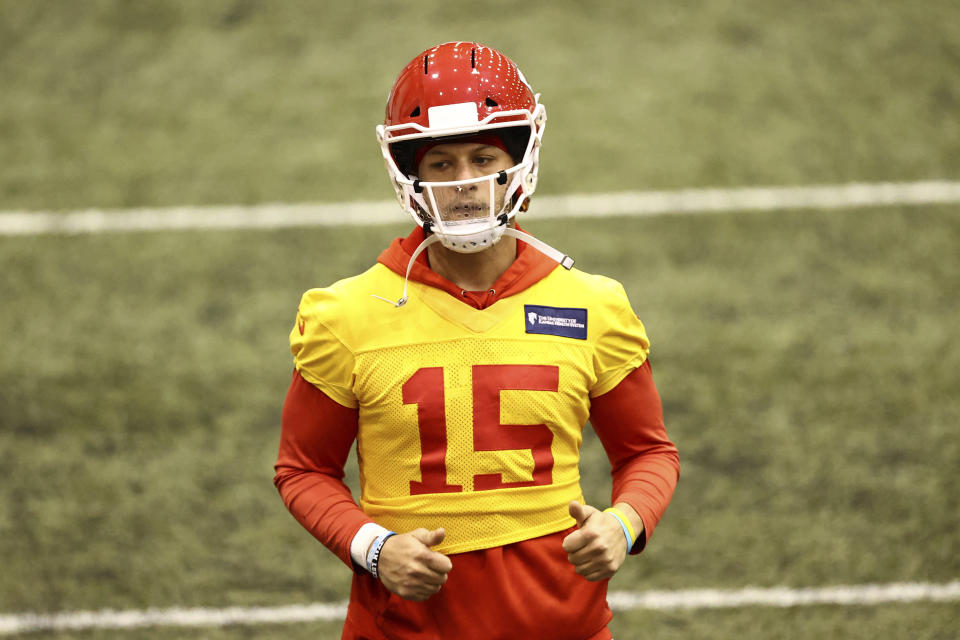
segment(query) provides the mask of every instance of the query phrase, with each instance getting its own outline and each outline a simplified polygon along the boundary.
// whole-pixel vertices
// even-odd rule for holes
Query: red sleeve
[[[344,465],[357,434],[358,412],[337,403],[295,371],[283,406],[281,438],[274,482],[286,506],[297,520],[316,538],[352,568],[349,544],[360,527],[371,520],[355,502],[349,489],[343,481]]]
[[[629,374],[611,391],[593,399],[590,420],[611,462],[613,483],[611,503],[626,502],[637,512],[644,524],[644,534],[640,535],[631,553],[637,553],[643,549],[664,512],[671,498],[678,480],[680,467],[677,449],[668,438],[664,424],[660,399],[653,381],[651,367],[649,360]]]

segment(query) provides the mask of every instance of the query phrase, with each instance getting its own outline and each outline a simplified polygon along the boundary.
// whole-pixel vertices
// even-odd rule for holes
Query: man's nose
[[[466,180],[478,177],[478,173],[471,163],[467,162],[458,163],[455,179],[458,180]],[[475,190],[477,186],[475,183],[470,185],[463,185],[463,189],[468,189]]]

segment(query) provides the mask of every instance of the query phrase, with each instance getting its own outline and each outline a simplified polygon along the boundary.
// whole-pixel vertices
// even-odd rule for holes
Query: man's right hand
[[[446,532],[441,528],[431,531],[421,528],[409,532],[392,536],[385,541],[380,553],[378,571],[381,581],[389,590],[405,599],[416,601],[423,601],[438,592],[447,579],[447,575],[452,568],[452,562],[448,557],[429,548],[442,542]]]

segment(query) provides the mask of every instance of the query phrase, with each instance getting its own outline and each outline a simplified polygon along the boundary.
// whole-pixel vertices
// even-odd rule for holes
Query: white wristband
[[[379,537],[389,532],[389,530],[375,523],[365,523],[357,532],[353,538],[350,548],[351,557],[355,564],[361,567],[366,568],[367,553],[372,543]]]

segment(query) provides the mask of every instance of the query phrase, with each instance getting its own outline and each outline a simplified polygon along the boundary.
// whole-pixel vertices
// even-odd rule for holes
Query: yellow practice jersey
[[[398,309],[372,295],[393,296],[403,287],[403,278],[379,263],[362,274],[304,294],[290,341],[299,374],[343,406],[359,408],[357,447],[361,485],[360,507],[379,524],[397,532],[444,527],[447,537],[436,549],[443,553],[457,553],[507,544],[562,530],[575,523],[568,513],[568,502],[582,499],[578,465],[583,429],[590,413],[590,398],[607,392],[645,361],[650,346],[643,326],[632,310],[621,284],[608,278],[559,268],[528,288],[478,311],[446,292],[421,283],[409,282],[409,302]]]

